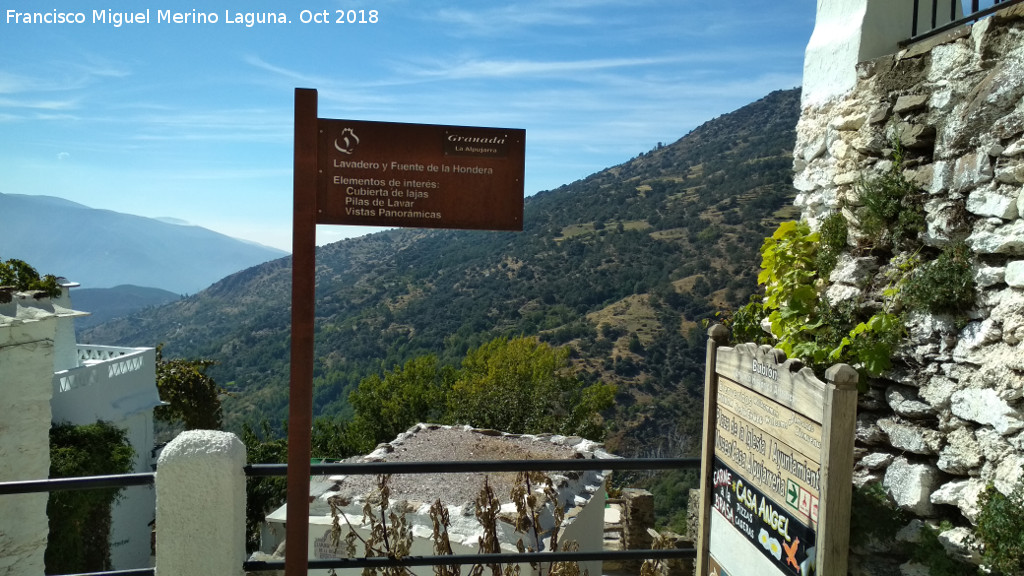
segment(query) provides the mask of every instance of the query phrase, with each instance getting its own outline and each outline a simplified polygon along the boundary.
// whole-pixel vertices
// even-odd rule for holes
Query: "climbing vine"
[[[858,206],[846,206],[822,219],[817,232],[806,222],[784,222],[761,246],[762,263],[758,281],[764,288],[763,299],[755,298],[733,315],[733,334],[738,339],[771,343],[791,357],[798,357],[819,370],[828,364],[843,362],[856,366],[864,377],[877,377],[891,368],[893,355],[905,336],[908,313],[949,313],[962,316],[974,304],[975,292],[971,251],[962,241],[938,250],[921,245],[920,236],[926,226],[920,191],[903,175],[904,153],[897,137],[891,140],[892,160],[885,172],[862,179],[856,189]],[[860,294],[840,302],[830,302],[826,294],[829,280],[844,254],[883,257],[882,271],[859,279]],[[860,228],[852,243],[845,211],[854,215]],[[762,319],[771,333],[766,336],[761,329]]]
[[[761,249],[762,261],[758,282],[764,286],[763,301],[754,300],[734,315],[734,333],[748,336],[760,329],[760,319],[766,317],[774,345],[791,357],[797,357],[817,367],[839,362],[846,362],[862,370],[866,375],[876,376],[890,368],[892,354],[904,332],[902,318],[893,311],[898,288],[887,290],[888,300],[881,309],[866,317],[853,303],[831,304],[824,294],[825,280],[819,268],[820,235],[803,222],[783,222],[772,236],[764,241]]]
[[[96,489],[91,490],[57,491],[50,494],[47,507],[49,522],[48,544],[44,557],[46,574],[66,574],[110,570],[110,548],[111,508],[118,498],[121,489]],[[128,441],[126,431],[100,420],[94,424],[78,426],[67,424],[53,425],[50,434],[50,478],[122,474],[131,472],[135,454]]]

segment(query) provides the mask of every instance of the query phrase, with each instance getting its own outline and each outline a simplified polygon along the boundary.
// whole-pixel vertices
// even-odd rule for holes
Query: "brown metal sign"
[[[314,358],[316,224],[342,224],[430,228],[454,228],[496,230],[523,230],[523,210],[525,130],[409,124],[323,119],[317,117],[317,91],[309,89],[295,89],[293,196],[292,319],[288,441],[287,540],[292,550],[308,549],[309,496]],[[284,573],[288,576],[307,575],[308,560],[305,554],[288,554]]]
[[[317,223],[428,228],[451,228],[497,230],[523,230],[525,130],[514,129],[412,124],[328,119],[318,119],[318,155]]]

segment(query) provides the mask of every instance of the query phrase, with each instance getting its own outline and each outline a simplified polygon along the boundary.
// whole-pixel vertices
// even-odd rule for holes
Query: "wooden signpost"
[[[288,551],[285,560],[286,576],[306,575],[308,564],[309,495],[312,413],[312,385],[314,361],[315,240],[317,224],[344,224],[407,227],[495,230],[521,230],[523,225],[525,130],[517,129],[390,123],[318,118],[316,90],[295,89],[293,196],[292,319],[289,413],[286,536]]]
[[[798,361],[786,359],[782,351],[750,343],[724,348],[727,330],[718,324],[709,330],[706,373],[701,493],[702,497],[697,574],[701,576],[773,576],[846,575],[858,374],[852,367],[840,363],[827,370],[824,383]]]

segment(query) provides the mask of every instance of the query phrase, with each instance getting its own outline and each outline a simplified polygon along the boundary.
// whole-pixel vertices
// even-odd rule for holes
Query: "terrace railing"
[[[984,2],[980,0],[913,0],[913,9],[911,37],[901,44],[905,45],[937,35],[957,27],[980,19],[1006,7],[1019,3],[1024,0],[988,0]]]
[[[682,469],[699,469],[701,458],[613,459],[460,461],[449,462],[367,463],[347,463],[315,464],[310,467],[313,475],[350,475],[513,472],[524,471],[570,471],[603,470],[624,471]],[[358,558],[323,560],[308,560],[308,569],[338,569],[372,567],[455,565],[487,563],[528,563],[572,561],[675,559],[696,558],[695,548],[661,550],[632,550],[589,552],[546,552],[426,556]],[[0,483],[0,496],[68,490],[110,488],[158,484],[159,473],[138,473],[134,474],[21,481]],[[256,464],[243,467],[246,477],[287,476],[286,464]],[[156,576],[156,568],[96,572],[76,576]],[[247,571],[284,570],[284,562],[244,561],[239,569]],[[176,508],[175,503],[169,503],[168,508]],[[203,518],[193,518],[198,524]]]
[[[358,475],[513,472],[528,471],[576,471],[599,470],[626,471],[680,469],[700,470],[701,458],[651,458],[635,459],[614,458],[610,459],[501,460],[487,461],[345,463],[311,465],[312,475]],[[308,560],[308,568],[317,570],[423,566],[487,564],[573,562],[615,560],[626,561],[634,560],[696,558],[696,548],[680,548],[661,550],[630,550],[591,552],[551,552],[410,556],[402,558],[379,557]],[[286,476],[286,464],[258,464],[245,466],[246,475],[252,477]],[[285,570],[284,561],[247,561],[242,565],[246,571]]]
[[[6,482],[0,483],[0,497],[11,495],[43,493],[62,490],[77,490],[123,488],[133,486],[145,486],[154,484],[155,478],[155,472],[131,474],[60,478]],[[156,576],[156,568],[139,568],[135,569],[83,573],[65,576]]]

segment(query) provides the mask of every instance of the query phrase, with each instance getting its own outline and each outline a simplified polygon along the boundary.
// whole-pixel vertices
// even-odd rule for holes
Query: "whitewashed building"
[[[75,338],[73,319],[87,314],[72,310],[69,291],[78,284],[64,284],[61,297],[49,298],[10,291],[6,292],[9,301],[0,305],[0,397],[5,398],[0,425],[0,437],[23,436],[16,447],[5,449],[0,445],[0,480],[47,478],[49,469],[49,423],[89,424],[102,420],[125,430],[136,455],[133,472],[151,472],[154,468],[153,408],[160,404],[155,378],[155,349],[78,345]],[[134,569],[151,565],[151,523],[154,517],[155,496],[152,486],[126,487],[113,511],[110,540],[113,569]],[[11,461],[4,455],[16,451],[31,467]],[[17,424],[22,414],[31,414],[34,425]],[[40,380],[40,366],[48,367],[46,380]],[[46,494],[42,494],[42,521],[44,527]]]
[[[46,479],[49,472],[49,430],[51,422],[51,407],[54,349],[59,319],[74,315],[74,311],[53,306],[52,302],[36,300],[32,295],[3,288],[0,292],[0,482]],[[0,576],[19,576],[23,574],[42,574],[48,530],[46,511],[47,497],[45,493],[0,496]]]
[[[476,518],[474,502],[486,478],[502,508],[497,524],[502,552],[516,552],[516,543],[521,537],[528,547],[537,547],[528,536],[514,530],[516,508],[509,495],[516,476],[515,472],[497,473],[458,473],[394,475],[390,483],[390,502],[395,513],[404,513],[413,533],[412,555],[433,555],[432,521],[428,510],[438,497],[448,510],[452,526],[447,530],[453,554],[476,554],[483,530]],[[419,424],[355,462],[432,462],[480,460],[614,458],[598,444],[581,438],[552,435],[516,435],[464,427]],[[604,533],[606,493],[604,483],[607,471],[548,472],[557,490],[557,502],[565,511],[558,538],[560,543],[575,542],[582,553],[602,551]],[[308,558],[327,559],[345,557],[343,544],[340,551],[331,544],[332,519],[328,498],[340,495],[350,501],[342,509],[347,519],[340,520],[344,530],[350,522],[362,539],[367,537],[370,526],[362,523],[364,502],[376,485],[376,477],[369,475],[315,477],[311,480]],[[264,552],[269,553],[277,549],[285,537],[286,504],[269,515],[262,534]],[[541,552],[549,549],[548,539],[553,525],[552,506],[541,517]],[[601,574],[601,562],[580,562],[580,573]],[[427,576],[434,574],[430,566],[410,569],[416,574]],[[526,564],[521,567],[523,575],[536,573]],[[363,544],[357,544],[357,555],[363,556]]]

